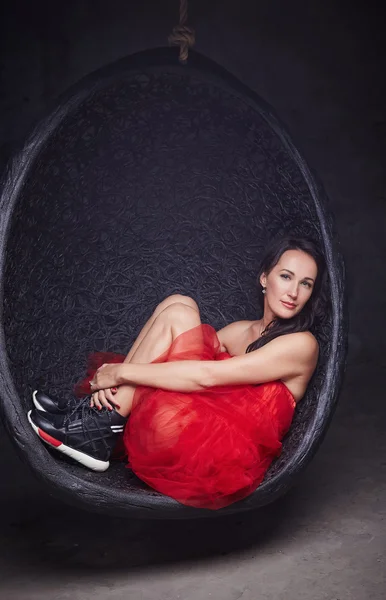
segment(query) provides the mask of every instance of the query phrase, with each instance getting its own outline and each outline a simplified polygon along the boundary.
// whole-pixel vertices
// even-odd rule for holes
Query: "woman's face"
[[[266,290],[264,302],[264,312],[272,312],[271,317],[278,317],[284,319],[291,318],[300,312],[312,294],[317,274],[317,266],[315,260],[308,254],[300,250],[289,250],[283,253],[279,261],[273,268],[268,275],[262,274],[260,278],[260,283]]]

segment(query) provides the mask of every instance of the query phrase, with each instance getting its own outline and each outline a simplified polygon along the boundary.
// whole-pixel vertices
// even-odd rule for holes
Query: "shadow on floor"
[[[377,434],[381,433],[379,421],[362,403],[363,394],[356,387],[356,398],[353,394],[355,378],[346,383],[339,409],[320,450],[294,488],[284,497],[264,508],[246,513],[211,519],[180,521],[164,521],[125,520],[82,511],[68,506],[48,496],[16,456],[8,440],[2,437],[0,468],[3,478],[0,488],[0,508],[3,518],[0,527],[0,539],[2,548],[6,549],[1,559],[1,572],[32,567],[38,572],[49,567],[51,571],[82,571],[85,575],[97,567],[106,571],[135,569],[199,559],[213,561],[230,554],[270,552],[273,547],[277,550],[296,536],[323,530],[347,511],[349,504],[360,501],[358,489],[364,494],[373,493],[380,481],[381,467],[374,459],[374,446]],[[370,510],[381,510],[374,503]]]

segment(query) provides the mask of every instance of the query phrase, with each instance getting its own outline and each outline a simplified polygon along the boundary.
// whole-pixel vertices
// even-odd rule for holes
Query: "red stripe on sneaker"
[[[62,442],[57,440],[39,428],[38,429],[38,433],[40,437],[48,443],[56,447],[58,447],[63,444],[62,443]]]

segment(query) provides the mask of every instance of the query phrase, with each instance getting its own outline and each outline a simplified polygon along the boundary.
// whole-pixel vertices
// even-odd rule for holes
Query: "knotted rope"
[[[180,11],[179,24],[174,27],[171,35],[169,35],[168,40],[171,45],[180,45],[180,50],[179,59],[182,64],[187,62],[189,48],[193,46],[195,42],[195,33],[193,29],[187,25],[188,9],[188,0],[180,0]]]

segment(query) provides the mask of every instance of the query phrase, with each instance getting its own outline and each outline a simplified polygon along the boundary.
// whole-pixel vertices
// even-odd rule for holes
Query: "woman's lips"
[[[296,305],[295,304],[287,303],[283,301],[281,301],[284,306],[289,309],[290,309],[294,310],[292,309],[296,308]]]

